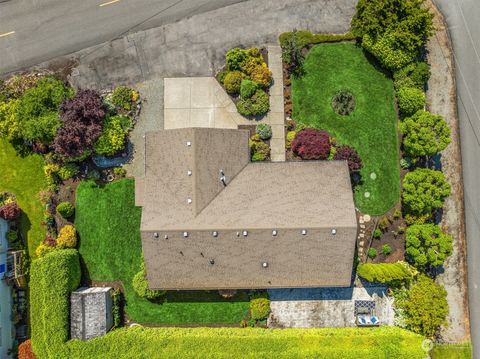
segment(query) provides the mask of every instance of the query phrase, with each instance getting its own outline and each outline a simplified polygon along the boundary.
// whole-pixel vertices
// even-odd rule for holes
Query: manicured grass
[[[472,358],[472,349],[470,343],[466,343],[464,344],[446,345],[436,344],[430,354],[432,359],[468,359]]]
[[[126,294],[126,310],[130,319],[143,323],[158,324],[209,323],[239,323],[247,313],[249,305],[248,297],[244,294],[233,300],[223,300],[216,291],[208,292],[168,292],[165,302],[153,303],[137,296],[131,285],[132,278],[140,269],[142,257],[142,251],[139,231],[140,227],[141,209],[134,206],[134,180],[124,179],[101,187],[96,185],[92,182],[82,182],[77,189],[76,218],[75,222],[80,238],[79,250],[90,278],[97,281],[122,281]]]
[[[421,347],[422,337],[402,329],[390,327],[380,328],[298,329],[284,329],[270,330],[247,328],[135,328],[116,330],[102,337],[83,342],[79,341],[70,341],[62,349],[62,354],[69,358],[213,358],[309,358],[378,359],[382,358],[409,359],[424,359],[425,353]]]
[[[37,155],[31,155],[24,157],[19,157],[10,143],[4,140],[0,140],[0,191],[7,191],[15,194],[19,205],[23,211],[24,214],[21,219],[21,229],[23,237],[28,239],[28,249],[31,257],[35,257],[35,249],[44,238],[46,233],[45,228],[40,224],[43,220],[43,206],[38,197],[38,193],[47,186],[46,180],[43,171],[44,162],[41,156]]]
[[[356,205],[362,212],[376,215],[384,213],[400,200],[399,149],[397,130],[397,119],[394,107],[394,95],[392,81],[375,67],[365,56],[361,48],[352,43],[337,43],[335,44],[321,44],[311,48],[304,65],[306,73],[302,78],[292,80],[293,119],[302,124],[327,130],[335,137],[338,143],[354,147],[361,156],[364,166],[361,172],[363,183],[356,187],[355,198]],[[332,109],[331,100],[340,90],[347,90],[355,96],[356,104],[354,112],[348,116],[337,115]],[[364,196],[368,191],[369,197]]]

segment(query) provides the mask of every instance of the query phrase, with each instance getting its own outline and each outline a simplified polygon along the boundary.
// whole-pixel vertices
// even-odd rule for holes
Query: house
[[[71,323],[70,330],[72,339],[88,340],[105,334],[110,330],[113,325],[111,287],[82,287],[71,293],[70,302],[71,300]]]
[[[186,128],[147,133],[145,148],[145,177],[136,180],[136,205],[142,206],[141,235],[148,282],[151,289],[180,290],[243,289],[293,287],[350,286],[357,226],[352,190],[347,163],[343,161],[315,161],[263,163],[250,163],[248,131],[234,129]]]

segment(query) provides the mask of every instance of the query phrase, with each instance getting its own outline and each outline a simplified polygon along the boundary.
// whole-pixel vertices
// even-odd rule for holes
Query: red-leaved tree
[[[18,348],[18,359],[36,359],[36,357],[33,351],[31,341],[32,340],[28,339],[20,344]]]
[[[362,167],[362,162],[360,157],[354,148],[347,146],[342,146],[338,147],[334,156],[334,160],[347,160],[349,169],[351,172],[355,172],[360,170]]]
[[[105,117],[105,110],[99,93],[93,90],[79,90],[74,98],[67,100],[60,106],[61,116],[63,123],[62,127],[58,131],[53,145],[55,152],[66,158],[75,158],[80,156],[92,148],[95,142],[101,134],[103,118]]]
[[[307,128],[299,132],[296,136],[292,143],[292,149],[294,153],[300,157],[305,160],[323,160],[327,159],[330,153],[331,146],[330,139],[328,132],[311,128]]]
[[[7,204],[0,208],[0,218],[2,218],[8,221],[11,221],[16,219],[20,216],[21,212],[21,210],[15,201]]]

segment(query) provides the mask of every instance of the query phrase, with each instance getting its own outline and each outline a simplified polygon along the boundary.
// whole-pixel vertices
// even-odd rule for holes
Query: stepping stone
[[[375,180],[377,177],[376,173],[374,172],[373,171],[370,175],[370,178],[373,180]]]
[[[360,247],[363,247],[364,245],[364,241],[360,241],[359,244]]]
[[[369,198],[370,196],[370,192],[365,192],[364,195],[365,198]]]
[[[365,229],[365,225],[363,223],[362,225],[361,223],[360,228]]]
[[[365,235],[362,233],[360,234],[360,238],[364,238]]]
[[[365,222],[369,222],[371,220],[371,216],[367,214],[368,215],[364,215],[364,220]]]

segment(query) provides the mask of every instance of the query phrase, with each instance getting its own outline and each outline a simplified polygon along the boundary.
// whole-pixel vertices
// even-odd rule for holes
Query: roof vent
[[[189,234],[187,233],[189,232],[183,232],[183,237],[187,238]]]
[[[168,239],[168,235],[164,235],[164,239]]]
[[[215,263],[215,260],[214,259],[210,259],[209,263],[212,265],[216,264]]]
[[[272,230],[272,236],[277,236],[277,230]]]
[[[187,173],[188,176],[191,176],[192,175],[192,171],[190,170],[188,170]]]
[[[267,268],[268,266],[268,262],[263,262],[262,265],[263,268]]]
[[[153,233],[154,238],[158,238],[159,236],[160,235],[156,232]]]
[[[301,233],[302,235],[306,235],[307,234],[307,230],[306,229],[302,229]]]
[[[187,147],[190,147],[191,146],[191,142],[189,141],[186,142]]]
[[[244,230],[242,234],[244,234],[242,235],[246,237],[248,235],[248,231]]]
[[[192,203],[192,199],[190,198],[188,198],[187,201],[188,204],[191,204]]]
[[[218,236],[218,232],[217,231],[213,231],[212,234],[213,237],[217,237]]]
[[[237,231],[236,234],[237,238],[238,237],[240,236],[240,232]]]
[[[226,177],[222,168],[220,171],[220,180],[224,186],[228,185],[226,183]]]
[[[332,235],[336,235],[337,231],[335,228],[333,229],[332,229],[331,233]]]

